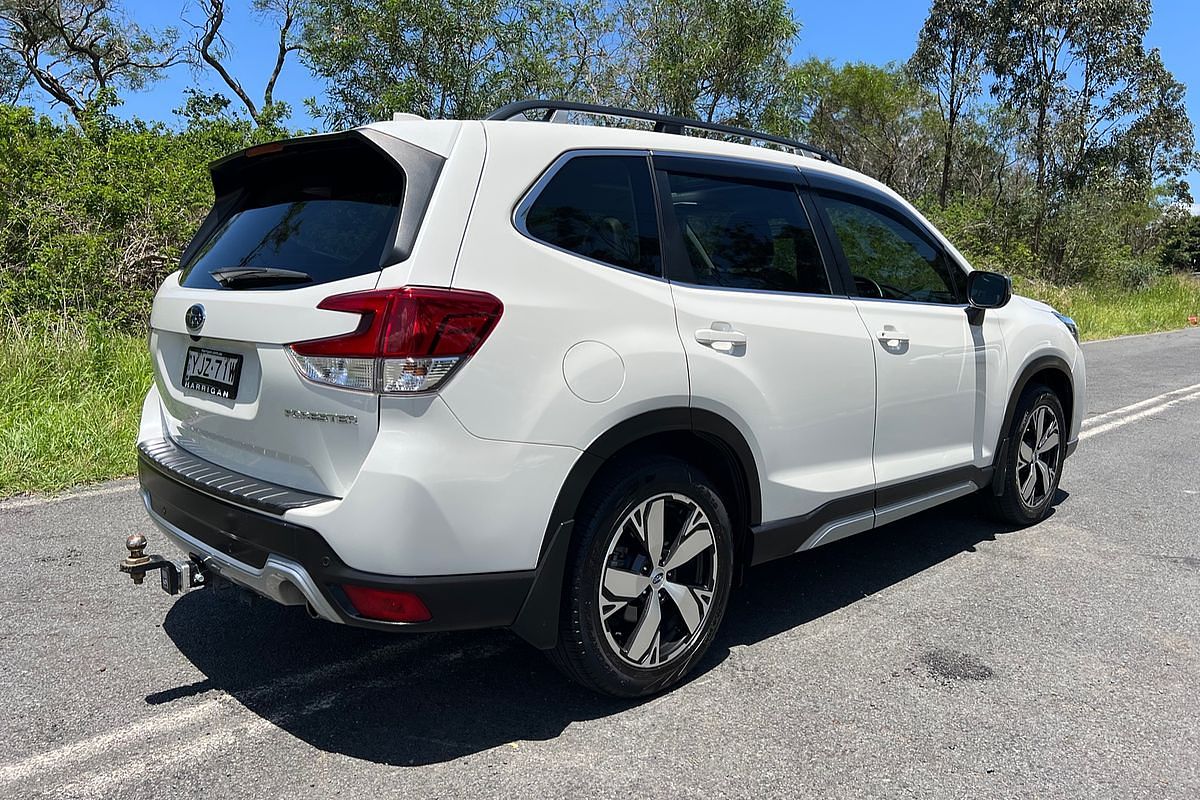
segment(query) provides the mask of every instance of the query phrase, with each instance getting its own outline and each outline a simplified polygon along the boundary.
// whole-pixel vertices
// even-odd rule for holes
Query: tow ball
[[[207,573],[203,565],[192,559],[175,561],[156,554],[146,555],[147,538],[138,532],[127,537],[125,545],[130,554],[119,564],[120,571],[129,575],[135,585],[141,585],[148,572],[159,571],[162,591],[172,595],[178,594],[181,590],[207,586],[209,582]]]

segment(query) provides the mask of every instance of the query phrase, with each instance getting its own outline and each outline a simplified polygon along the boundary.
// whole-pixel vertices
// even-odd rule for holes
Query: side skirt
[[[751,564],[756,565],[803,551],[887,524],[977,491],[991,482],[993,469],[970,466],[833,500],[805,515],[752,526],[753,546]]]

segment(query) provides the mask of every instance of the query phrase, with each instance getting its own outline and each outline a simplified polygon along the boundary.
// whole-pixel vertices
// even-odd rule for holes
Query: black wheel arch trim
[[[687,407],[673,407],[644,412],[622,421],[598,437],[577,459],[559,491],[546,528],[533,583],[522,609],[511,627],[514,632],[538,649],[551,649],[556,645],[562,584],[576,510],[593,479],[608,460],[627,447],[656,434],[675,432],[690,432],[725,449],[741,473],[738,477],[743,484],[746,518],[749,526],[758,525],[761,519],[761,491],[757,466],[749,443],[735,425],[715,412]]]
[[[1020,398],[1035,375],[1047,370],[1056,371],[1064,377],[1070,387],[1071,396],[1070,400],[1072,409],[1077,400],[1075,396],[1075,385],[1072,369],[1065,359],[1055,354],[1046,354],[1033,359],[1022,369],[1010,393],[993,458],[994,469],[991,487],[992,492],[997,496],[1002,495],[1006,472],[1007,455],[1009,444],[1009,432]],[[1068,442],[1064,458],[1072,454],[1078,442],[1077,438]],[[1069,433],[1072,420],[1066,418],[1065,423]]]

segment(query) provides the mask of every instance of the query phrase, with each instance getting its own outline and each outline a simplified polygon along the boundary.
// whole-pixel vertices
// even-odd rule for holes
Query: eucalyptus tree
[[[617,5],[619,81],[628,102],[640,108],[713,121],[748,122],[762,112],[785,87],[789,58],[801,28],[785,0],[747,0],[735,3],[724,0],[624,0]]]
[[[0,70],[6,77],[8,86],[21,92],[35,86],[51,104],[64,106],[78,121],[84,116],[89,105],[101,95],[114,96],[117,91],[137,90],[161,76],[164,70],[182,61],[184,56],[178,45],[178,32],[172,28],[157,31],[145,29],[129,18],[117,0],[0,0]]]
[[[476,117],[501,104],[535,95],[558,97],[588,97],[595,89],[595,76],[609,57],[600,7],[589,0],[382,0],[307,0],[301,18],[303,58],[314,73],[325,81],[327,99],[313,109],[334,126],[352,125],[406,111],[430,118]]]
[[[933,0],[928,16],[918,36],[917,46],[908,66],[915,79],[933,92],[941,119],[942,135],[942,152],[941,175],[937,193],[939,206],[945,208],[952,177],[953,160],[956,153],[956,137],[962,116],[981,93],[987,43],[991,20],[988,3],[983,0]]]

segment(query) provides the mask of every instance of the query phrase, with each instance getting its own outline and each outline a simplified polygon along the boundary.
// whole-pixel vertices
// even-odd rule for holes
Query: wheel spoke
[[[615,614],[628,606],[628,602],[624,600],[608,601],[604,600],[601,604],[600,612],[602,621],[606,621]]]
[[[1022,440],[1019,447],[1018,457],[1022,466],[1027,465],[1034,459],[1034,448]]]
[[[715,539],[707,521],[704,521],[693,530],[685,535],[678,544],[664,566],[665,570],[669,571],[677,569],[690,561],[708,549],[715,546]]]
[[[1039,456],[1052,450],[1058,446],[1059,442],[1059,437],[1056,430],[1048,435],[1044,441],[1037,447],[1037,453]]]
[[[638,533],[653,565],[658,565],[662,559],[664,536],[664,515],[666,502],[664,498],[658,498],[643,507]],[[637,523],[637,515],[635,515],[635,526]]]
[[[657,638],[661,621],[661,610],[658,592],[650,592],[641,611],[641,615],[631,636],[625,654],[628,658],[636,663],[641,663],[646,657]]]
[[[1041,486],[1042,490],[1041,495],[1042,498],[1049,494],[1052,483],[1052,474],[1049,467],[1042,461],[1035,462],[1036,472],[1038,476],[1038,482]]]
[[[1020,484],[1019,489],[1022,500],[1028,505],[1033,505],[1033,498],[1036,488],[1036,482],[1037,472],[1036,467],[1031,466],[1029,470],[1027,478]]]
[[[1035,411],[1033,423],[1034,431],[1034,437],[1035,443],[1041,441],[1043,437],[1043,431],[1045,422],[1046,406],[1041,406]]]
[[[605,591],[612,597],[628,601],[639,597],[649,585],[650,577],[615,567],[609,567],[605,570],[603,583]]]
[[[668,581],[662,584],[668,595],[678,609],[690,633],[695,633],[702,620],[708,604],[711,600],[711,593],[707,593],[703,600],[694,595],[692,589],[681,584]]]

